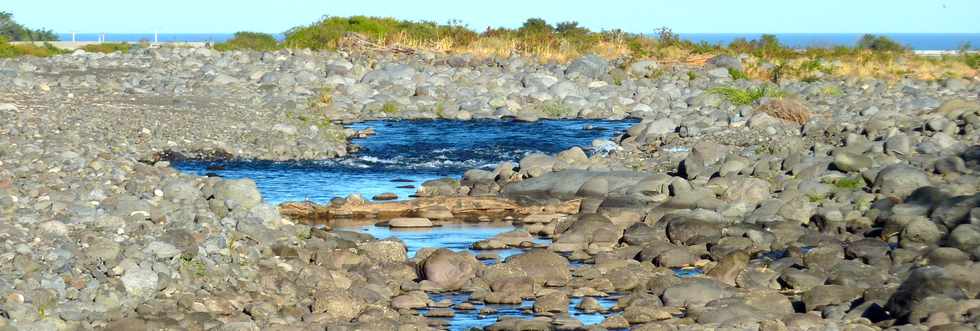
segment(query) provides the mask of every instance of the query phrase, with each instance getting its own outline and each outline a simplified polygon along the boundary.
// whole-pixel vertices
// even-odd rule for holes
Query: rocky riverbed
[[[567,64],[539,64],[521,58],[483,59],[422,53],[413,55],[282,52],[269,53],[215,52],[205,49],[152,49],[106,55],[78,53],[45,59],[20,58],[0,62],[0,327],[24,330],[102,329],[247,330],[404,330],[444,328],[447,316],[478,313],[493,320],[492,330],[606,329],[669,330],[731,329],[788,330],[975,330],[980,322],[980,109],[977,80],[883,81],[853,78],[781,83],[779,88],[805,106],[805,118],[780,115],[777,99],[764,98],[742,107],[708,90],[717,86],[758,87],[762,83],[731,79],[738,57],[718,57],[702,68],[660,66],[653,62],[608,61],[590,56]],[[380,119],[500,119],[528,121],[556,118],[643,119],[622,135],[592,148],[573,148],[551,155],[539,154],[423,184],[417,193],[437,199],[495,198],[526,206],[578,204],[578,211],[527,214],[501,219],[522,228],[474,244],[474,248],[522,248],[522,252],[487,266],[471,252],[420,248],[409,258],[405,243],[352,231],[340,231],[283,217],[278,207],[266,203],[253,180],[195,176],[174,170],[169,161],[196,159],[315,160],[343,156],[358,150],[346,140],[359,134],[334,123]],[[456,219],[440,207],[401,222],[416,227]],[[601,323],[587,326],[569,313],[572,302],[577,311],[601,313]],[[322,208],[369,207],[368,202],[354,197],[336,200]],[[526,304],[525,308],[492,309],[500,304]]]

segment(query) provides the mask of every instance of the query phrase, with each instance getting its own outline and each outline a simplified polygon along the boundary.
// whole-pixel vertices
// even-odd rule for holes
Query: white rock
[[[121,278],[121,280],[127,292],[132,295],[146,297],[152,296],[152,295],[156,290],[159,279],[157,273],[148,268],[141,267],[127,270]]]

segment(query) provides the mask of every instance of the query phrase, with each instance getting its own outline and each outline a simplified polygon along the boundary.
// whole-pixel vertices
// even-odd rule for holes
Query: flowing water
[[[329,160],[295,162],[241,161],[210,162],[196,161],[179,162],[174,165],[177,169],[201,175],[212,173],[229,178],[251,178],[256,182],[266,201],[272,203],[309,200],[322,203],[334,197],[343,197],[357,192],[367,198],[386,192],[397,193],[401,199],[408,198],[423,181],[443,177],[460,177],[467,169],[480,168],[491,169],[501,161],[518,161],[527,154],[538,152],[553,154],[574,146],[590,147],[594,139],[609,139],[634,124],[635,120],[610,121],[594,120],[547,120],[530,123],[526,122],[481,120],[469,121],[430,120],[426,121],[371,121],[350,125],[355,129],[373,128],[376,132],[374,136],[352,140],[363,150],[348,157]]]
[[[200,175],[211,173],[228,178],[251,178],[256,182],[266,201],[273,203],[308,200],[320,202],[357,193],[369,198],[379,193],[392,192],[407,199],[423,181],[443,177],[458,177],[467,170],[474,168],[491,169],[501,161],[518,161],[528,154],[538,152],[553,154],[574,146],[581,146],[589,153],[595,153],[590,148],[594,139],[609,139],[622,132],[637,121],[565,120],[561,121],[547,120],[530,123],[505,121],[440,121],[370,121],[351,125],[355,129],[373,128],[377,135],[353,140],[364,149],[348,157],[332,160],[295,162],[229,161],[218,162],[184,161],[173,164],[177,169]],[[378,238],[397,238],[405,243],[410,258],[423,247],[469,250],[472,243],[515,229],[509,223],[493,222],[484,224],[450,224],[428,229],[393,229],[374,225],[343,227],[335,229],[366,233]],[[491,305],[474,302],[475,310],[456,310],[453,318],[437,318],[447,329],[458,330],[483,327],[492,324],[500,317],[532,318],[530,308],[534,301],[527,301],[521,305]],[[605,315],[601,313],[585,313],[574,308],[581,298],[572,298],[568,315],[587,325],[600,323]],[[433,301],[449,301],[454,306],[468,301],[468,293],[431,294]],[[496,255],[497,259],[484,260],[488,265],[522,252],[519,248],[472,252]],[[615,304],[614,298],[598,298],[603,307],[608,308]],[[484,308],[492,308],[495,312],[485,317],[479,313]],[[548,239],[537,239],[536,244],[548,244]]]

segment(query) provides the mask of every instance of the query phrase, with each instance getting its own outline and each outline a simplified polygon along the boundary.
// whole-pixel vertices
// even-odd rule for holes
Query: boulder
[[[915,190],[919,188],[930,184],[928,177],[922,170],[903,165],[890,165],[880,170],[877,175],[874,182],[874,188],[878,189],[882,194],[893,196],[903,197],[907,196]]]
[[[450,290],[458,290],[474,277],[483,266],[473,255],[468,252],[456,252],[443,248],[437,250],[427,257],[422,264],[422,273],[425,279],[438,285],[440,288]]]

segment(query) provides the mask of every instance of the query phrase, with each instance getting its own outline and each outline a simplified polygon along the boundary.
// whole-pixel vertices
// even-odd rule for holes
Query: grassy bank
[[[726,45],[684,40],[667,28],[661,28],[651,36],[614,30],[592,31],[573,22],[550,23],[538,18],[528,19],[517,29],[499,28],[476,32],[457,22],[442,24],[360,16],[348,17],[327,17],[317,22],[289,30],[284,41],[275,47],[327,50],[345,47],[345,35],[353,31],[377,48],[405,47],[446,53],[469,54],[479,57],[507,57],[513,55],[529,56],[543,62],[566,62],[587,54],[597,54],[609,59],[625,58],[629,61],[654,59],[663,64],[678,64],[701,65],[714,56],[724,54],[741,57],[746,70],[737,73],[753,79],[777,81],[783,79],[816,80],[826,76],[851,76],[889,78],[911,77],[920,79],[971,78],[977,75],[980,55],[967,52],[939,57],[916,56],[906,47],[884,36],[866,35],[854,45],[822,48],[794,49],[782,44],[775,36],[765,35],[756,40],[738,39]],[[244,44],[233,40],[227,44]],[[274,49],[266,43],[263,49]]]

